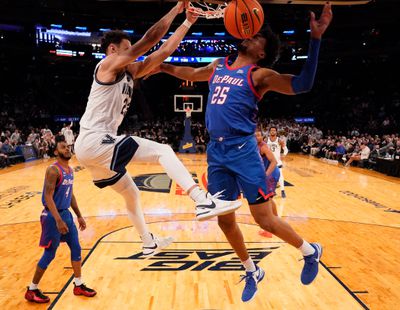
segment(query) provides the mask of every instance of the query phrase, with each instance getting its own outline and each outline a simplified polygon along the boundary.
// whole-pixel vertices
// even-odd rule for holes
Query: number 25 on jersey
[[[220,105],[224,104],[227,98],[227,93],[229,92],[230,88],[231,87],[225,87],[217,86],[214,91],[213,96],[212,94],[211,104],[220,104]]]

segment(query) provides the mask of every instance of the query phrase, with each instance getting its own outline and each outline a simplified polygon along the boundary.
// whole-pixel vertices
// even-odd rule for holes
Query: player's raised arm
[[[306,62],[300,74],[298,75],[280,74],[273,70],[263,68],[254,72],[253,79],[260,94],[263,95],[269,91],[273,91],[289,95],[293,95],[303,93],[310,91],[313,85],[316,72],[321,38],[332,20],[332,13],[331,6],[329,3],[324,6],[323,11],[319,20],[315,20],[315,14],[311,12],[310,26],[311,30],[311,37],[307,61]]]
[[[160,65],[159,72],[163,72],[176,77],[183,80],[196,81],[208,81],[212,74],[216,66],[217,66],[218,60],[217,60],[204,67],[197,68],[186,66],[177,66],[166,64],[164,63]]]
[[[181,42],[190,28],[193,23],[195,23],[198,17],[194,14],[186,10],[186,20],[176,30],[173,35],[170,36],[167,41],[164,42],[158,50],[154,52],[150,55],[143,61],[132,64],[128,66],[128,69],[132,75],[136,79],[142,77],[146,75],[152,71],[157,67],[168,57],[174,52]]]
[[[165,35],[172,23],[172,22],[179,13],[183,12],[186,2],[184,1],[179,1],[169,12],[148,30],[140,40],[125,50],[119,53],[114,53],[108,56],[104,61],[102,65],[103,70],[107,70],[116,72],[120,70],[130,64],[134,61],[140,56],[144,54],[161,40]],[[114,48],[111,44],[109,48]]]

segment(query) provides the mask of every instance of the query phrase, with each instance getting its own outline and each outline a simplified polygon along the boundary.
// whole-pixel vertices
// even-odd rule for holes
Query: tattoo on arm
[[[45,195],[49,195],[52,197],[54,193],[55,188],[59,177],[59,172],[57,168],[53,166],[51,166],[47,168],[45,179],[45,185],[44,187]]]

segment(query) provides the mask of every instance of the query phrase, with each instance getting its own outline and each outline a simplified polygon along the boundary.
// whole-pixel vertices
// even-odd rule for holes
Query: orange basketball
[[[239,39],[245,39],[253,37],[261,28],[264,22],[264,13],[262,7],[257,0],[232,0],[228,5],[225,10],[224,17],[224,21],[225,27],[230,34],[235,37]]]

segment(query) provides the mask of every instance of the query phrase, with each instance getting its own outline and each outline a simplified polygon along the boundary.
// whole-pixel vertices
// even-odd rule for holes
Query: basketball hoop
[[[196,14],[201,18],[212,19],[223,18],[224,16],[224,11],[227,5],[228,4],[224,1],[214,0],[208,0],[204,1],[200,0],[191,0],[189,3],[188,11]]]

